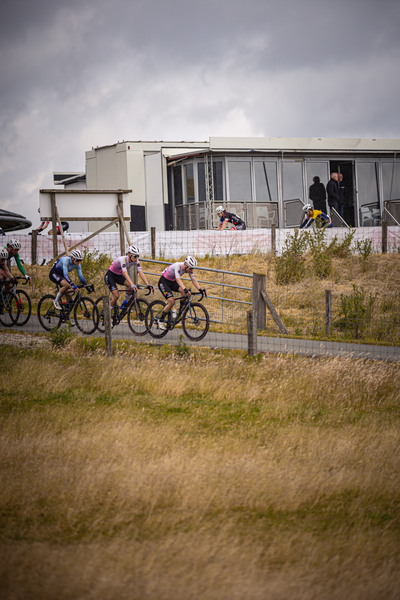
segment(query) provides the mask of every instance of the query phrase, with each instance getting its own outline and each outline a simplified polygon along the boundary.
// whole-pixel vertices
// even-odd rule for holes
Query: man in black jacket
[[[338,173],[331,173],[331,178],[327,185],[326,189],[328,197],[328,203],[329,207],[333,208],[339,213],[340,198],[339,194],[338,181]]]

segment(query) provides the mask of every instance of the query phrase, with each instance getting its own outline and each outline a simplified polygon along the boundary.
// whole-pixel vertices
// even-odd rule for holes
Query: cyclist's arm
[[[192,275],[191,280],[192,282],[195,287],[198,291],[200,291],[200,287],[195,277],[193,276]]]
[[[26,273],[22,265],[19,255],[19,253],[18,253],[14,255],[15,261],[16,259],[17,266],[19,270],[22,274],[22,275],[26,276]]]
[[[65,261],[63,261],[62,264],[63,277],[67,282],[68,284],[72,286],[73,284],[73,283],[69,275],[68,269],[67,265]]]
[[[135,285],[130,278],[127,270],[123,270],[122,273],[125,279],[128,283],[130,288],[132,289],[132,285],[133,286]]]
[[[2,269],[5,274],[7,278],[13,278],[13,276],[8,267],[6,263],[3,263],[0,268]]]
[[[140,277],[146,286],[149,286],[149,284],[146,277],[143,272],[138,270],[138,273]]]
[[[82,270],[80,264],[77,267],[77,272],[80,280],[83,285],[87,285],[87,283],[83,275]]]

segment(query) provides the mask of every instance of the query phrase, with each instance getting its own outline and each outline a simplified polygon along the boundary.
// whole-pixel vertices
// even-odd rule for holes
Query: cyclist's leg
[[[104,278],[107,285],[112,294],[110,305],[112,310],[116,306],[119,298],[119,292],[117,288],[117,284],[122,284],[125,282],[125,278],[112,272],[111,270],[108,270]]]
[[[175,292],[179,291],[179,287],[176,281],[168,281],[165,277],[161,276],[159,281],[158,286],[167,303],[163,310],[163,314],[161,320],[163,321],[165,317],[170,311],[173,307],[175,303],[175,300],[172,292],[175,291]]]

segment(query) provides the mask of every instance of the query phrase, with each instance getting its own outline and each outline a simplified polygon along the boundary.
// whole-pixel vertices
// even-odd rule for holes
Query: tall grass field
[[[1,347],[0,467],[0,598],[10,600],[274,600],[299,599],[394,600],[400,598],[400,491],[399,364],[347,359],[316,359],[268,355],[249,358],[243,353],[121,343],[110,358],[94,342],[75,340],[62,349]]]

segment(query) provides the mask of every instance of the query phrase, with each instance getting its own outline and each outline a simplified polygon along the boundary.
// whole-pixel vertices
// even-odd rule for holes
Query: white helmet
[[[218,206],[216,209],[216,213],[224,212],[225,210],[222,205]]]
[[[196,267],[197,267],[197,261],[194,257],[190,256],[187,256],[184,261],[187,266],[188,267],[192,269]]]
[[[131,245],[128,249],[128,253],[133,255],[135,256],[139,256],[140,254],[139,248],[137,246],[133,245]]]
[[[303,212],[305,212],[305,213],[310,210],[313,210],[313,208],[311,204],[306,204],[303,208]]]
[[[1,248],[0,249],[0,259],[8,259],[9,257],[9,253],[7,249],[8,248],[3,247]]]
[[[17,250],[21,249],[21,243],[17,240],[13,238],[8,243],[8,244],[12,249]]]
[[[77,249],[73,249],[71,253],[71,258],[73,258],[77,260],[83,260],[83,255],[81,251]]]

